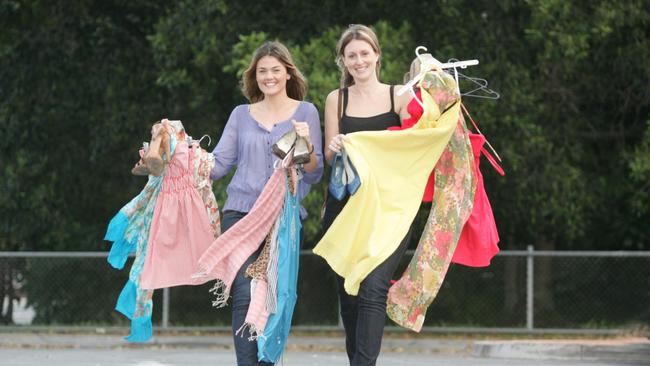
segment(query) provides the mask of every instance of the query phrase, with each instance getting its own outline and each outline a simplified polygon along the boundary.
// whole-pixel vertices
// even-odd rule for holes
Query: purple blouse
[[[238,167],[227,189],[227,198],[222,211],[233,210],[248,213],[254,204],[274,170],[274,162],[279,159],[273,154],[271,147],[276,142],[287,132],[293,128],[292,119],[301,122],[307,122],[310,130],[310,137],[317,160],[317,168],[312,172],[308,173],[303,171],[303,178],[299,183],[298,193],[300,201],[308,194],[311,185],[317,183],[321,178],[323,170],[322,137],[318,112],[312,103],[301,101],[293,115],[287,120],[278,122],[270,131],[252,117],[249,111],[249,105],[239,105],[231,113],[221,137],[213,152],[215,159],[215,165],[211,172],[211,178],[216,181],[226,175],[234,165]],[[303,220],[307,215],[306,210],[301,206],[301,216]]]

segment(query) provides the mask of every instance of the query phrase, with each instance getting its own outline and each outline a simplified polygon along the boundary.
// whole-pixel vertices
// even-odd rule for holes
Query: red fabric
[[[499,251],[498,245],[499,237],[490,203],[484,188],[483,179],[479,166],[481,153],[485,156],[497,172],[501,175],[505,174],[493,157],[483,148],[485,137],[481,134],[470,133],[469,136],[475,161],[474,168],[474,173],[477,178],[477,184],[473,207],[471,214],[463,229],[451,262],[473,267],[482,267],[489,266],[491,260]],[[403,130],[413,127],[424,113],[422,107],[414,98],[408,103],[407,110],[411,117],[402,121],[402,126],[389,127],[388,130]],[[431,202],[434,193],[435,179],[434,170],[429,177],[423,196],[423,202]],[[416,91],[416,97],[421,100],[420,90]],[[471,122],[476,126],[470,115]]]
[[[481,153],[483,153],[494,168],[502,175],[504,175],[503,170],[483,147],[486,138],[481,134],[475,134],[471,133],[469,135],[475,162],[474,167],[474,173],[477,179],[477,184],[473,206],[471,214],[462,231],[456,248],[452,258],[452,262],[472,267],[482,267],[489,266],[491,260],[499,251],[497,244],[499,241],[499,237],[491,206],[484,188],[483,179],[479,166]]]
[[[499,237],[490,203],[484,188],[483,178],[479,168],[481,153],[485,156],[497,172],[501,175],[505,174],[493,157],[483,148],[485,137],[481,134],[470,133],[469,136],[475,161],[474,168],[474,173],[477,178],[477,185],[472,212],[463,229],[451,262],[473,267],[482,267],[489,266],[491,260],[499,251],[498,245]],[[411,117],[402,121],[402,127],[389,127],[389,130],[403,130],[413,127],[423,114],[422,106],[413,98],[407,106],[407,110]],[[434,193],[435,179],[434,170],[429,177],[423,196],[423,202],[431,202]],[[421,100],[420,90],[416,91],[416,97]],[[468,112],[464,109],[475,127],[476,125]]]
[[[413,98],[408,104],[407,109],[411,117],[402,121],[402,126],[397,126],[389,127],[388,130],[401,130],[408,129],[414,126],[419,120],[423,113],[423,109],[421,105]],[[422,202],[431,202],[434,193],[435,179],[435,175],[433,169],[428,179],[428,181],[424,192]],[[417,98],[421,101],[421,95],[419,89],[416,93]]]

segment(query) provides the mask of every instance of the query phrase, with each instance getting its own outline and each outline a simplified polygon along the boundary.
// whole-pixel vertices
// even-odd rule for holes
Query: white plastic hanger
[[[420,60],[420,72],[401,88],[397,92],[398,97],[408,91],[412,94],[413,98],[425,109],[421,100],[417,97],[413,87],[421,80],[425,73],[431,70],[434,65],[441,69],[454,69],[454,76],[459,93],[463,96],[466,96],[489,99],[500,99],[500,94],[486,87],[489,83],[485,79],[470,77],[458,72],[458,68],[465,68],[479,64],[478,60],[473,60],[459,61],[451,58],[447,63],[442,63],[429,54],[421,54],[420,51],[427,51],[427,47],[419,46],[415,50],[415,54]],[[459,77],[475,84],[476,88],[464,93],[460,93]],[[502,159],[486,138],[486,144],[494,154],[499,161]],[[484,136],[476,124],[472,121],[477,132]],[[475,94],[479,92],[483,92],[488,95]]]
[[[207,146],[210,146],[211,144],[211,137],[208,135],[206,134],[202,136],[198,141],[198,142],[200,146],[201,141],[205,138],[207,137],[208,138],[208,142]]]
[[[458,68],[465,68],[468,66],[478,65],[480,61],[473,59],[475,60],[458,61],[454,62],[442,63],[433,57],[428,57],[424,58],[420,53],[420,51],[427,51],[427,48],[423,46],[418,46],[415,51],[416,55],[421,61],[420,73],[417,75],[401,88],[397,91],[397,95],[400,96],[406,92],[413,89],[413,88],[422,78],[425,72],[429,71],[434,65],[441,69]]]

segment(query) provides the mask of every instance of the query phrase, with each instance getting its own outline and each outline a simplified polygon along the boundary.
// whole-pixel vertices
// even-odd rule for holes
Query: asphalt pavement
[[[508,365],[539,366],[564,365],[578,366],[589,365],[650,365],[650,340],[639,337],[616,337],[605,339],[526,339],[510,340],[431,337],[401,338],[388,336],[384,338],[378,366],[399,365],[409,366],[450,365],[459,366],[472,365],[485,366]],[[178,334],[174,335],[155,335],[151,342],[143,344],[129,344],[116,334],[65,334],[42,332],[0,332],[0,366],[86,365],[107,366],[172,366],[235,365],[234,353],[231,336],[225,334],[197,335]],[[303,365],[320,366],[331,366],[348,365],[343,338],[339,336],[325,336],[291,335],[280,365],[293,366]]]

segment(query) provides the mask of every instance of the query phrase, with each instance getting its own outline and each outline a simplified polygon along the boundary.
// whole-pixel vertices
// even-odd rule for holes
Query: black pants
[[[237,366],[247,366],[272,365],[272,363],[258,362],[257,357],[258,350],[257,345],[257,340],[249,341],[250,333],[248,329],[244,330],[242,334],[236,335],[235,333],[244,323],[251,299],[250,287],[251,279],[245,276],[245,272],[249,265],[255,261],[261,251],[262,245],[258,250],[249,257],[239,270],[234,280],[231,288],[232,304],[232,328],[237,361]],[[236,211],[225,211],[221,220],[222,233],[226,231],[247,214]]]
[[[386,302],[391,279],[409,243],[411,234],[410,230],[392,255],[370,273],[361,283],[357,297],[346,293],[344,289],[344,279],[337,275],[337,281],[340,304],[340,312],[346,335],[346,349],[351,366],[370,366],[375,365],[381,349],[381,345],[386,318]],[[328,229],[340,211],[332,208],[336,205],[342,208],[345,202],[335,202],[334,205],[328,200],[328,204],[323,221],[323,233]]]

